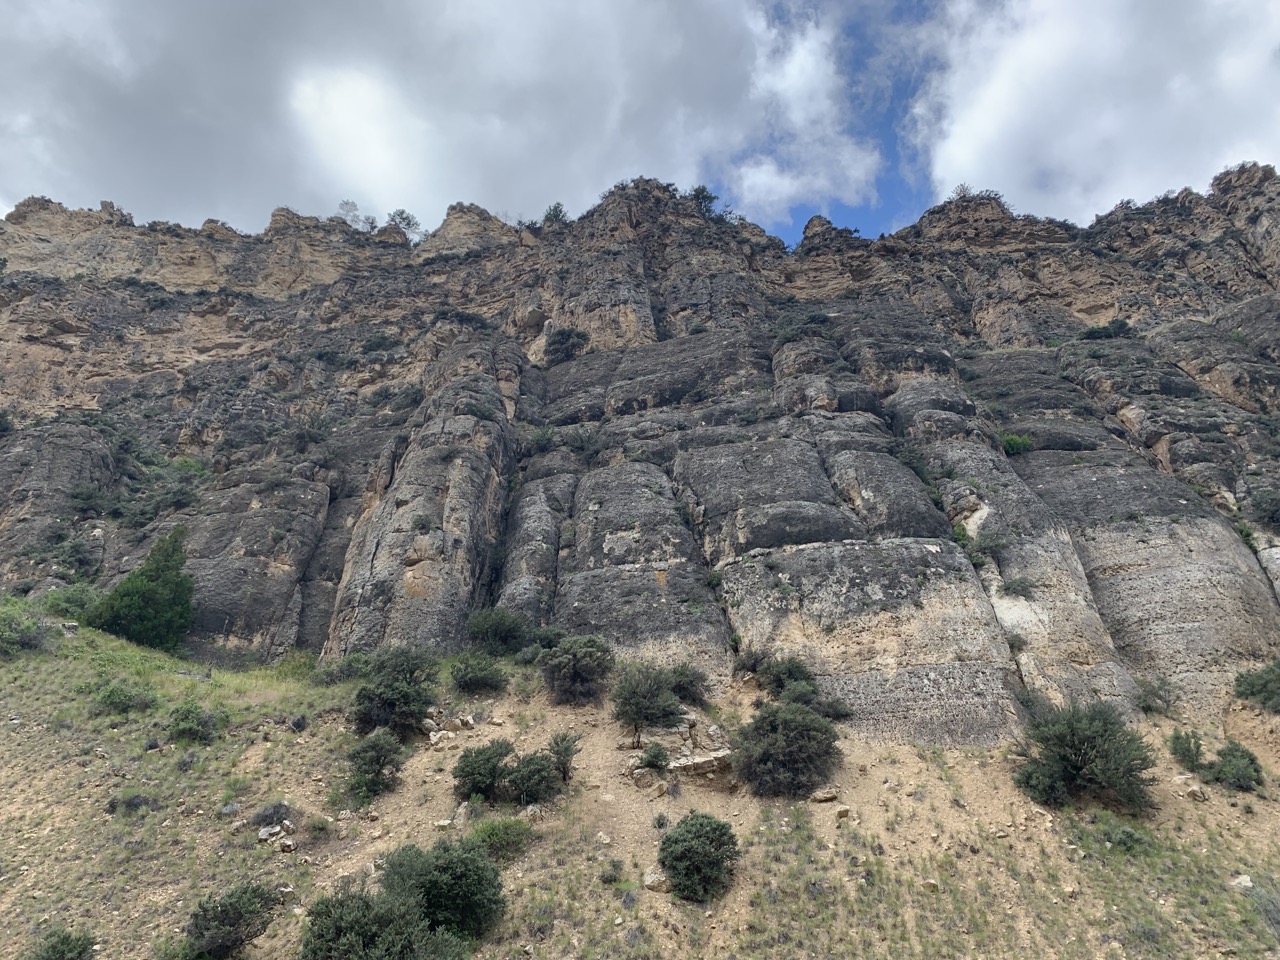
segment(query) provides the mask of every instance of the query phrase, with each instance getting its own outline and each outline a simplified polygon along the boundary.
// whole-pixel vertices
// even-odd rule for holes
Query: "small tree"
[[[549,364],[559,364],[572,359],[579,355],[591,338],[587,332],[573,328],[561,327],[547,333],[544,355]]]
[[[529,625],[523,617],[511,611],[500,608],[485,608],[475,611],[468,620],[467,629],[471,640],[487,652],[494,655],[503,655],[517,652],[529,643]]]
[[[485,848],[474,840],[465,839],[456,843],[446,840],[439,841],[427,852],[414,845],[401,847],[386,857],[381,886],[388,897],[415,902],[428,926],[472,938],[481,938],[496,925],[505,909],[500,872],[488,857]]]
[[[710,815],[694,811],[685,816],[663,836],[659,849],[659,862],[671,883],[673,892],[682,899],[704,901],[725,892],[730,886],[734,866],[740,855],[737,841],[729,824]]]
[[[672,689],[673,680],[669,671],[643,663],[628,663],[621,671],[613,690],[614,707],[613,714],[614,719],[631,727],[638,743],[640,729],[645,726],[671,726],[683,717],[683,710],[679,699]]]
[[[468,748],[462,751],[452,771],[455,782],[454,793],[460,799],[466,799],[474,795],[483,796],[487,801],[496,799],[505,778],[505,759],[515,751],[511,741],[504,739],[496,739],[481,747]]]
[[[1116,708],[1108,703],[1096,702],[1085,706],[1075,704],[1048,711],[1029,722],[1027,733],[1037,749],[1015,776],[1015,783],[1035,801],[1051,806],[1063,806],[1073,795],[1112,799],[1133,810],[1142,810],[1151,805],[1149,787],[1153,780],[1144,773],[1155,765],[1155,757],[1148,743],[1137,733],[1128,729]]]
[[[562,203],[558,201],[550,205],[545,212],[543,218],[542,222],[544,226],[556,226],[568,223],[568,216]]]
[[[181,572],[187,558],[183,546],[186,529],[179,527],[157,541],[145,562],[122,580],[114,590],[91,608],[86,619],[89,625],[121,636],[141,645],[163,649],[173,649],[182,641],[194,620],[192,601],[194,579]]]
[[[382,647],[370,657],[368,681],[356,691],[353,719],[358,733],[367,733],[379,727],[386,727],[402,738],[418,731],[426,711],[435,701],[429,685],[434,679],[438,664],[434,657],[421,647],[410,646]]]
[[[543,676],[552,698],[557,703],[582,703],[598,700],[605,682],[615,663],[615,653],[604,637],[594,636],[565,637],[555,648],[544,653],[541,659]]]
[[[555,761],[548,752],[538,751],[518,757],[505,771],[500,789],[501,794],[517,804],[524,805],[539,803],[556,796],[563,790],[564,782],[557,771]]]
[[[573,766],[573,759],[580,750],[579,744],[582,738],[580,734],[574,734],[566,732],[558,732],[551,737],[547,749],[563,782],[566,783],[571,779]]]
[[[454,663],[450,671],[451,681],[460,692],[472,694],[487,691],[503,691],[507,686],[508,678],[494,658],[478,651],[470,651],[460,655]]]
[[[348,755],[351,768],[348,790],[354,799],[361,803],[367,803],[375,797],[391,791],[395,786],[405,759],[405,751],[394,734],[386,728],[380,728],[364,738],[352,748]]]
[[[1207,778],[1239,791],[1253,791],[1262,781],[1262,770],[1257,757],[1253,752],[1234,739],[1228,739],[1226,743],[1218,752],[1216,760],[1207,770]]]
[[[386,220],[387,224],[399,227],[411,243],[416,243],[422,239],[423,231],[419,219],[403,208],[398,208],[387,215]]]
[[[805,796],[827,779],[840,760],[836,731],[831,722],[802,704],[782,703],[762,706],[752,721],[738,734],[733,763],[736,771],[757,796]]]
[[[245,946],[265,933],[280,902],[278,894],[259,884],[243,883],[220,896],[212,895],[199,901],[187,925],[184,955],[195,958],[209,958],[213,960],[228,960],[239,955]]]
[[[715,204],[719,201],[719,196],[713,193],[704,185],[699,185],[692,188],[683,195],[693,202],[699,214],[706,219],[714,219],[716,215]]]

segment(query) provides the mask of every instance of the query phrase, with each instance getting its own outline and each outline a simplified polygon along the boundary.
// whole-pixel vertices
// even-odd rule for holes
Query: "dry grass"
[[[244,880],[296,887],[303,908],[286,909],[251,954],[267,959],[295,953],[306,903],[345,876],[374,876],[379,858],[403,843],[431,844],[457,809],[450,771],[460,749],[503,735],[527,753],[564,729],[584,735],[570,794],[549,808],[532,845],[503,871],[510,907],[500,929],[477,951],[480,957],[670,958],[675,957],[1042,957],[1057,958],[1275,955],[1280,914],[1280,804],[1266,796],[1237,795],[1212,787],[1207,804],[1189,800],[1163,745],[1155,814],[1139,822],[1086,810],[1057,814],[1035,806],[1011,787],[1012,760],[1000,753],[841,740],[846,762],[836,781],[851,818],[837,822],[834,804],[763,804],[721,779],[688,778],[677,796],[654,799],[632,785],[607,705],[565,709],[548,704],[532,671],[513,669],[513,683],[502,697],[462,698],[440,685],[451,710],[477,717],[478,725],[435,747],[420,743],[403,771],[401,787],[376,803],[377,818],[337,819],[345,752],[353,741],[342,712],[353,690],[312,685],[304,659],[266,669],[193,676],[191,664],[86,630],[58,642],[55,652],[0,661],[4,810],[0,817],[0,910],[12,935],[0,943],[0,958],[15,957],[49,923],[86,926],[98,933],[104,957],[149,957],[154,944],[182,926],[197,898]],[[641,888],[642,871],[656,859],[659,813],[671,823],[695,808],[733,823],[745,851],[731,892],[714,904],[686,904]],[[209,747],[166,744],[164,728],[169,706],[187,696],[226,716],[224,734]],[[282,798],[297,811],[299,851],[283,855],[232,822]],[[1242,706],[1229,714],[1223,733],[1244,741],[1274,770],[1280,752],[1280,722]],[[149,711],[114,717],[95,710],[93,690],[103,678],[122,678],[157,691],[162,703]],[[717,705],[723,715],[745,715],[752,692],[731,688]],[[310,722],[300,735],[284,722],[301,712]],[[1254,878],[1251,892],[1230,885],[1241,872]],[[229,801],[242,805],[237,815],[219,815]],[[1161,743],[1171,726],[1146,731]]]

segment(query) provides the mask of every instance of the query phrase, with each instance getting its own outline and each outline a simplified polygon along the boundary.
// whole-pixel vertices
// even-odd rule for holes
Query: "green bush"
[[[646,664],[633,662],[625,665],[620,672],[612,692],[614,702],[613,719],[632,727],[637,737],[641,728],[648,726],[670,727],[680,721],[684,715],[681,702],[672,689],[673,679],[670,671]]]
[[[556,796],[563,790],[564,783],[550,754],[541,750],[517,758],[504,772],[501,794],[504,798],[521,805],[540,803]]]
[[[455,782],[454,793],[460,800],[478,795],[489,801],[497,799],[505,777],[506,768],[505,761],[515,750],[510,740],[496,739],[483,746],[463,749],[452,771]]]
[[[760,708],[753,720],[739,732],[734,752],[734,769],[756,796],[805,796],[828,778],[840,760],[836,731],[830,721],[800,703],[766,704]]]
[[[505,909],[500,873],[480,843],[465,839],[456,843],[446,840],[439,841],[427,852],[414,845],[403,846],[387,856],[382,877],[382,890],[390,898],[415,903],[430,929],[441,928],[465,937],[480,938],[496,926]]]
[[[804,661],[797,657],[791,655],[783,657],[769,656],[758,664],[756,671],[757,683],[773,697],[780,697],[790,684],[801,683],[810,685],[816,693],[816,679],[812,671]]]
[[[1151,805],[1149,787],[1153,780],[1144,773],[1156,764],[1153,752],[1143,737],[1127,728],[1117,709],[1112,704],[1096,702],[1085,706],[1075,704],[1047,711],[1029,723],[1026,733],[1037,749],[1015,776],[1015,783],[1034,801],[1050,806],[1061,806],[1074,796],[1110,799],[1132,810],[1143,810]]]
[[[368,681],[357,689],[352,719],[357,732],[363,734],[384,726],[402,738],[419,731],[426,711],[435,701],[429,685],[433,682],[438,665],[433,656],[421,647],[411,646],[382,647],[370,656]]]
[[[590,340],[588,332],[570,328],[559,328],[550,332],[546,338],[544,354],[547,363],[552,365],[562,363],[572,359],[580,354]]]
[[[655,742],[648,745],[644,750],[639,759],[641,767],[648,768],[664,773],[670,764],[670,754],[664,745]]]
[[[576,704],[594,701],[600,697],[605,682],[615,663],[615,657],[612,647],[603,637],[595,636],[566,637],[554,648],[544,653],[541,659],[543,677],[554,702]]]
[[[245,946],[265,933],[280,902],[279,896],[268,888],[258,884],[245,883],[236,886],[221,896],[212,895],[199,901],[186,927],[185,955],[194,959],[228,960],[239,955]]]
[[[157,706],[160,700],[154,688],[133,682],[127,679],[116,679],[105,683],[99,687],[94,697],[96,711],[101,713],[122,715],[134,712],[146,712]]]
[[[1159,675],[1149,678],[1141,678],[1137,680],[1138,694],[1136,705],[1144,714],[1157,714],[1163,716],[1170,716],[1180,692],[1176,684],[1166,676]]]
[[[369,677],[371,668],[371,659],[368,653],[357,651],[330,662],[323,662],[316,665],[313,674],[314,682],[321,685],[332,685],[358,679],[365,679]]]
[[[1258,670],[1244,671],[1237,675],[1235,682],[1235,693],[1237,697],[1253,701],[1272,713],[1280,713],[1280,659]]]
[[[302,943],[300,960],[467,960],[471,951],[466,941],[446,930],[433,930],[413,899],[376,896],[348,888],[318,899],[310,906]]]
[[[87,583],[81,582],[62,588],[52,590],[42,598],[41,602],[45,610],[52,615],[66,619],[80,620],[84,618],[92,607],[102,599],[101,591]]]
[[[708,677],[704,671],[685,661],[671,668],[672,690],[682,703],[701,707],[707,704]]]
[[[563,782],[567,783],[572,775],[573,759],[580,750],[579,744],[582,739],[581,735],[564,732],[558,732],[551,737],[547,749]]]
[[[398,780],[398,774],[405,760],[405,751],[393,732],[385,728],[379,728],[365,737],[351,749],[348,755],[351,771],[348,783],[348,789],[353,798],[362,804],[393,790]]]
[[[1262,770],[1258,759],[1254,753],[1234,739],[1228,739],[1225,745],[1219,750],[1215,762],[1208,768],[1206,776],[1211,781],[1220,783],[1232,789],[1243,791],[1253,791],[1262,781]]]
[[[46,932],[35,946],[23,955],[23,960],[91,960],[95,955],[94,949],[95,937],[87,931],[75,931],[59,926]]]
[[[170,711],[166,732],[170,740],[175,743],[192,742],[208,745],[212,743],[218,735],[219,721],[218,715],[201,707],[194,699],[187,698]]]
[[[479,821],[471,831],[470,838],[484,847],[491,860],[499,864],[511,862],[521,855],[535,837],[532,828],[525,820],[514,817],[495,817]]]
[[[22,606],[17,601],[0,602],[0,656],[10,656],[22,652],[38,650],[42,648],[47,638],[47,632],[43,625]]]
[[[473,613],[468,620],[467,629],[471,640],[487,652],[494,655],[514,654],[529,643],[529,625],[522,616],[502,608],[484,608]]]
[[[461,692],[471,694],[487,691],[503,691],[506,687],[509,680],[498,663],[492,656],[476,651],[470,651],[459,656],[451,668],[450,673],[453,684]]]
[[[1002,434],[1002,443],[1004,452],[1008,456],[1015,456],[1032,451],[1035,447],[1034,440],[1029,435],[1013,434]]]
[[[183,547],[185,528],[178,527],[157,541],[144,563],[125,577],[114,590],[89,609],[85,618],[89,625],[120,636],[142,645],[167,650],[175,649],[182,641],[193,622],[192,600],[194,580],[182,572],[186,557]]]
[[[753,645],[749,645],[738,651],[733,662],[733,672],[735,676],[749,673],[758,674],[774,657],[773,651],[766,647],[757,647]]]
[[[1200,734],[1196,730],[1189,731],[1177,730],[1170,736],[1169,743],[1170,751],[1175,760],[1185,769],[1193,773],[1198,772],[1204,767],[1203,744]]]
[[[672,885],[672,891],[682,899],[704,901],[725,892],[730,886],[734,866],[740,855],[737,841],[729,824],[712,816],[694,811],[685,816],[663,836],[659,849],[659,863]]]

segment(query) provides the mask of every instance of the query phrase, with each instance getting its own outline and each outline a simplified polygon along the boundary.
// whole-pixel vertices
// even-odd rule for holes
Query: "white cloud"
[[[111,197],[140,218],[198,223],[208,215],[258,230],[276,204],[327,215],[347,196],[373,214],[404,206],[434,224],[451,201],[472,201],[509,216],[535,216],[556,199],[577,214],[617,180],[644,174],[680,184],[721,183],[738,209],[769,222],[782,221],[794,203],[852,202],[872,195],[878,154],[846,133],[848,82],[840,69],[840,22],[799,0],[779,6],[768,0],[549,0],[536,4],[507,0],[387,0],[358,9],[337,0],[223,0],[218,4],[174,4],[167,0],[0,0],[13,31],[0,72],[0,195],[43,193],[77,206]],[[40,118],[19,133],[13,125],[18,114]],[[97,52],[85,48],[95,36],[103,40]]]
[[[1280,153],[1280,4],[1255,0],[1017,0],[1005,3],[949,0],[939,16],[916,34],[926,53],[938,58],[938,67],[913,104],[911,120],[916,143],[925,154],[936,196],[945,196],[956,183],[999,189],[1018,210],[1067,218],[1086,224],[1124,197],[1144,201],[1167,190],[1190,186],[1200,189],[1223,167],[1242,160],[1276,162]]]

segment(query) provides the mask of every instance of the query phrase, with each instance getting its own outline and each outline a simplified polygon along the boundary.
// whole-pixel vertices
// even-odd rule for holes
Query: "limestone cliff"
[[[1218,176],[1207,196],[1185,191],[1142,206],[1122,205],[1087,228],[1010,213],[997,196],[950,200],[892,236],[865,240],[816,216],[794,252],[753,225],[708,220],[669,186],[643,179],[617,187],[573,224],[517,230],[474,206],[454,205],[439,229],[414,248],[395,227],[372,234],[280,210],[262,236],[245,236],[213,221],[198,230],[133,221],[109,203],[96,213],[28,199],[0,224],[0,385],[13,428],[0,438],[0,578],[9,590],[38,590],[80,576],[108,586],[139,562],[160,531],[185,524],[198,613],[191,646],[209,655],[275,658],[297,646],[334,657],[387,642],[459,646],[468,611],[493,601],[571,631],[604,633],[631,655],[692,656],[723,678],[733,643],[773,644],[804,656],[868,734],[913,739],[988,743],[1015,730],[1022,688],[1058,699],[1099,695],[1132,704],[1138,681],[1168,676],[1209,716],[1219,710],[1236,670],[1280,653],[1280,179],[1270,167],[1246,165]]]

